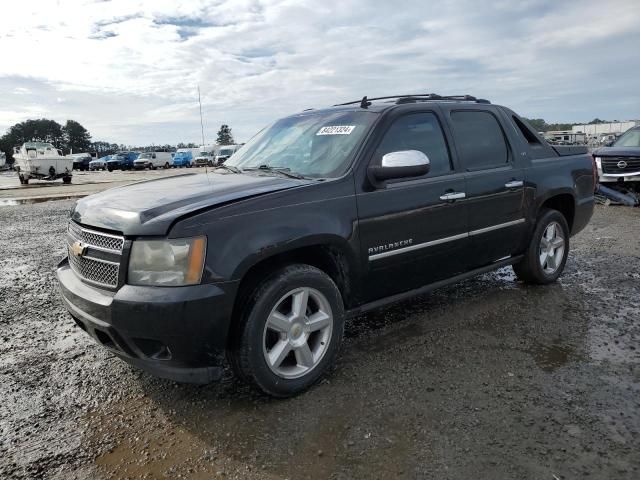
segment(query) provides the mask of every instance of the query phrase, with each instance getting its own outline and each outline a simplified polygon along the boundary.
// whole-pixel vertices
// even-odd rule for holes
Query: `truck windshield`
[[[629,130],[624,134],[612,145],[618,147],[640,147],[640,129]]]
[[[352,154],[377,116],[374,112],[363,111],[308,113],[281,119],[270,125],[255,136],[229,159],[226,164],[242,169],[259,168],[287,169],[293,172],[307,177],[326,178],[338,177],[346,171]]]

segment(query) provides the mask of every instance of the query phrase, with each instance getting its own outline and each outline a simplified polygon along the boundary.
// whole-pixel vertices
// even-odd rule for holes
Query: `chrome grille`
[[[115,288],[118,284],[122,251],[124,246],[124,237],[84,228],[73,222],[69,222],[67,241],[69,263],[73,271],[82,279],[89,283],[109,288]],[[73,245],[79,242],[84,251],[79,255],[74,253]]]
[[[640,157],[601,157],[601,160],[603,173],[616,174],[631,174],[640,172]],[[623,169],[618,166],[622,161]]]
[[[114,262],[108,262],[100,259],[96,259],[89,257],[79,257],[73,254],[69,246],[69,256],[71,268],[82,278],[92,283],[112,288],[117,286],[119,274],[119,264]]]
[[[74,241],[80,241],[84,244],[100,249],[111,250],[115,252],[121,253],[124,245],[124,239],[123,237],[87,229],[80,226],[71,221],[69,224],[69,234],[74,237]]]

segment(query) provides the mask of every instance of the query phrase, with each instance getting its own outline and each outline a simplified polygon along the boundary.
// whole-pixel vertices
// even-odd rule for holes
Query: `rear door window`
[[[468,111],[452,111],[451,116],[452,128],[457,150],[463,165],[467,170],[472,171],[503,166],[509,161],[509,152],[503,131],[494,115],[487,111],[472,110]]]

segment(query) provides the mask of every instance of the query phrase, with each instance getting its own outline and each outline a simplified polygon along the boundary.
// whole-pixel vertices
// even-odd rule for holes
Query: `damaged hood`
[[[112,230],[128,235],[164,235],[175,220],[183,215],[252,197],[309,184],[310,180],[243,174],[188,174],[137,183],[104,191],[79,200],[72,213],[72,219],[81,224]]]

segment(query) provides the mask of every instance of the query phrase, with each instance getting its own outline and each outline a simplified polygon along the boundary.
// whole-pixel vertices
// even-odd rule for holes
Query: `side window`
[[[526,124],[520,119],[514,115],[512,115],[512,119],[517,128],[516,130],[525,140],[531,147],[541,146],[541,143],[539,139],[532,130],[529,125]]]
[[[380,163],[383,155],[391,152],[407,150],[417,150],[426,154],[430,161],[430,170],[427,176],[431,177],[447,174],[452,170],[448,148],[439,122],[435,114],[425,112],[405,115],[395,120],[385,134],[377,150],[374,158],[376,163]]]
[[[457,149],[463,164],[468,171],[501,166],[507,163],[509,158],[507,145],[501,128],[496,118],[490,112],[473,110],[475,111],[455,111],[451,113],[452,126]]]

